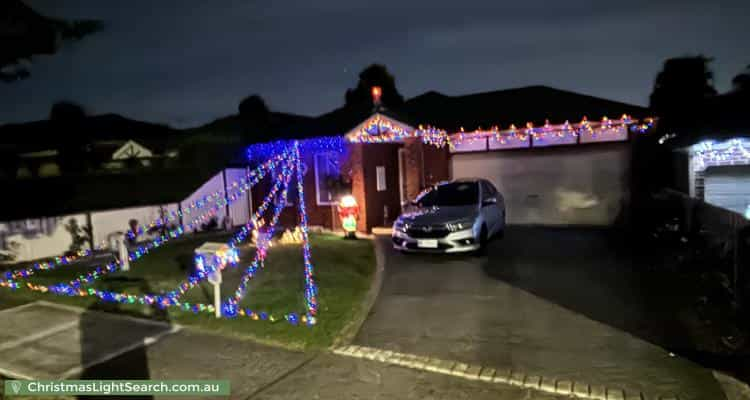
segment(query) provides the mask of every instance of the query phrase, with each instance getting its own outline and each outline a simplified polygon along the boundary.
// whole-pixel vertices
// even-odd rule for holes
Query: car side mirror
[[[493,197],[489,198],[487,198],[482,201],[482,206],[486,206],[495,204],[497,203],[497,199]]]

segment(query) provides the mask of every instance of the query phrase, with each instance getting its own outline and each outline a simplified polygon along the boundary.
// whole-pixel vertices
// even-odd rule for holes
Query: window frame
[[[321,199],[320,180],[320,173],[319,160],[321,156],[325,157],[326,164],[331,159],[328,157],[337,156],[337,153],[333,152],[320,152],[313,154],[313,162],[315,181],[315,187],[316,195],[315,193],[316,204],[319,206],[329,206],[337,204],[335,200],[325,200]]]

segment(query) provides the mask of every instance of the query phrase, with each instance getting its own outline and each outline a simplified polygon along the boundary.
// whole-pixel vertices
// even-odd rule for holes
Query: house
[[[342,194],[353,194],[359,206],[358,231],[367,232],[378,226],[390,226],[405,205],[427,187],[453,178],[482,177],[491,180],[505,196],[509,224],[567,225],[612,225],[627,211],[629,202],[629,176],[632,139],[649,126],[648,111],[641,107],[542,86],[529,87],[459,96],[429,92],[411,99],[396,108],[385,107],[378,102],[345,106],[314,118],[273,112],[263,125],[249,129],[234,115],[199,128],[149,137],[144,132],[163,128],[149,124],[143,132],[113,130],[96,141],[96,149],[106,149],[103,166],[127,160],[148,161],[177,143],[190,142],[197,151],[195,161],[175,168],[107,171],[97,174],[6,180],[5,189],[14,196],[5,196],[0,211],[0,227],[0,243],[21,243],[27,258],[46,256],[53,247],[59,252],[67,247],[65,239],[39,253],[36,243],[53,234],[67,238],[62,228],[30,229],[55,216],[54,226],[59,227],[72,216],[93,228],[95,246],[115,232],[125,230],[131,217],[146,225],[164,210],[172,213],[213,192],[228,192],[235,181],[241,180],[255,163],[264,161],[292,140],[300,142],[308,224],[335,229],[339,227],[336,207]],[[218,218],[238,227],[250,220],[254,206],[262,203],[271,183],[263,179],[247,196],[214,212]],[[1,129],[23,139],[12,146],[45,155],[44,150],[35,141],[46,146],[53,142],[22,135],[27,130],[46,126],[44,121],[18,126],[6,126]],[[296,185],[289,190],[289,200],[279,222],[289,228],[298,224]],[[237,165],[235,155],[226,153],[228,147],[244,149],[240,138],[257,138],[257,142],[247,148],[248,160]],[[214,168],[197,160],[214,149],[224,156],[222,165]],[[84,134],[106,131],[96,128],[95,122],[109,117],[89,117]],[[44,134],[51,129],[35,129]]]
[[[465,177],[483,177],[493,182],[506,197],[508,223],[515,224],[565,225],[609,225],[615,223],[627,209],[629,198],[629,175],[631,140],[638,130],[647,128],[636,123],[647,116],[649,111],[641,107],[542,86],[522,88],[459,96],[448,96],[432,91],[411,99],[397,109],[370,105],[348,106],[290,126],[278,136],[292,138],[308,138],[304,159],[307,214],[311,225],[337,227],[336,208],[338,194],[331,182],[345,182],[361,207],[357,230],[367,232],[378,226],[389,226],[401,211],[403,205],[427,187],[441,181]],[[293,225],[296,215],[291,211],[282,216],[282,223]],[[253,203],[258,204],[265,189],[253,191]],[[250,147],[250,152],[265,154],[262,144]],[[336,138],[344,137],[344,144],[336,144]]]
[[[103,114],[83,117],[80,121],[61,123],[55,121],[43,120],[17,124],[8,124],[0,126],[0,179],[28,179],[54,177],[67,174],[78,174],[90,172],[116,171],[136,167],[161,166],[175,163],[179,152],[178,146],[182,139],[182,132],[163,125],[133,120],[114,114]]]
[[[675,179],[674,185],[676,189],[696,199],[734,212],[750,218],[750,116],[747,112],[747,106],[750,102],[750,95],[745,92],[735,91],[709,99],[705,114],[685,126],[679,126],[670,132],[666,132],[658,139],[672,150],[679,173]]]

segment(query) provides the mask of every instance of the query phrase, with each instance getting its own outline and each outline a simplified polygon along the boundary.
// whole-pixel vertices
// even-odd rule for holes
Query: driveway
[[[655,280],[638,265],[629,249],[612,233],[602,230],[533,228],[509,228],[504,239],[491,242],[487,257],[406,255],[392,251],[387,237],[378,237],[378,245],[385,252],[386,270],[382,291],[371,313],[355,341],[359,345],[522,371],[532,374],[624,389],[626,393],[643,392],[647,398],[676,393],[680,399],[723,399],[724,395],[710,371],[663,348],[669,344],[690,340],[679,327],[668,282]]]

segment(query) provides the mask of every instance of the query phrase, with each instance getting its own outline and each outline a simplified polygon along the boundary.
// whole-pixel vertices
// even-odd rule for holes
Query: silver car
[[[414,209],[399,216],[393,225],[392,241],[395,249],[403,251],[418,251],[446,253],[476,251],[484,248],[490,237],[503,234],[505,227],[505,205],[504,198],[490,182],[484,179],[463,179],[439,184],[419,195],[412,205]]]

